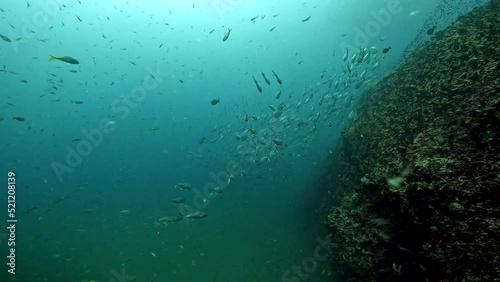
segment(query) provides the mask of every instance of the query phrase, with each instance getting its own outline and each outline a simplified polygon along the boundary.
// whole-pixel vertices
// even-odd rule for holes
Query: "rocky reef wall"
[[[330,231],[333,269],[343,281],[500,281],[500,44],[500,17],[498,1],[491,2],[460,17],[446,29],[436,33],[432,39],[416,49],[401,65],[368,90],[357,109],[357,117],[343,133],[343,139],[336,151],[334,165],[323,177],[328,178],[333,189],[333,206],[327,218],[327,224]]]

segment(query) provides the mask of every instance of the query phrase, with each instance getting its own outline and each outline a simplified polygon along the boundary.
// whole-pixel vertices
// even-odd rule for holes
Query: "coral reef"
[[[486,5],[460,17],[446,29],[437,33],[434,38],[416,49],[400,66],[367,91],[357,110],[358,117],[343,133],[342,141],[337,149],[333,167],[324,177],[331,179],[333,188],[333,206],[327,219],[334,250],[331,263],[343,281],[447,281],[500,281],[500,132],[500,18],[498,5]]]

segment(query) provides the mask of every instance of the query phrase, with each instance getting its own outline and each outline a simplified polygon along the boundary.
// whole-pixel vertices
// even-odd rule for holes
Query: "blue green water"
[[[3,281],[333,281],[335,273],[326,260],[315,259],[315,251],[328,233],[322,225],[328,208],[328,186],[317,185],[313,177],[322,171],[321,163],[340,136],[340,132],[355,116],[355,104],[364,90],[395,66],[406,47],[436,5],[433,1],[192,1],[24,1],[5,0],[0,3],[1,33],[5,38],[0,41],[0,77],[1,85],[0,124],[1,172],[7,183],[7,172],[14,172],[16,180],[15,217],[15,275],[8,273],[8,238],[7,187],[2,193],[1,252]],[[69,64],[60,60],[49,61],[49,55],[74,57],[80,64]],[[207,213],[207,218],[187,219],[187,215],[195,210]],[[180,214],[184,219],[166,224],[160,218]],[[181,190],[176,183],[190,183],[192,190]],[[180,205],[171,202],[172,197],[183,197],[186,201]],[[308,269],[301,276],[294,266]],[[252,77],[256,79],[263,91],[259,92]],[[229,28],[231,32],[226,41],[222,39]],[[221,100],[215,105],[210,104],[213,99]],[[260,72],[270,80],[269,86]]]

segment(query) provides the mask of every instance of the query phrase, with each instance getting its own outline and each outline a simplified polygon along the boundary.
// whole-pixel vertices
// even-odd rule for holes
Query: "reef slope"
[[[500,61],[500,15],[497,0],[460,17],[446,29],[435,34],[434,38],[418,48],[396,69],[368,90],[357,109],[357,117],[343,133],[342,141],[336,151],[333,168],[323,177],[330,179],[329,186],[333,187],[333,206],[327,218],[327,224],[331,233],[332,264],[342,281],[464,281],[500,281]]]

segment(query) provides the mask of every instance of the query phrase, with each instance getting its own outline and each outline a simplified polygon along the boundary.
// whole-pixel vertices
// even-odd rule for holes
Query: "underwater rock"
[[[500,55],[500,16],[488,4],[462,16],[443,30],[442,26],[431,22],[427,27],[440,26],[439,34],[407,55],[401,65],[368,90],[356,110],[357,116],[343,134],[342,142],[333,154],[332,167],[324,177],[331,182],[333,206],[327,220],[332,243],[331,262],[341,281],[444,281],[457,277],[457,281],[493,281],[500,272],[500,264],[498,260],[500,225],[497,220],[499,215],[500,159],[500,60],[491,58]]]

